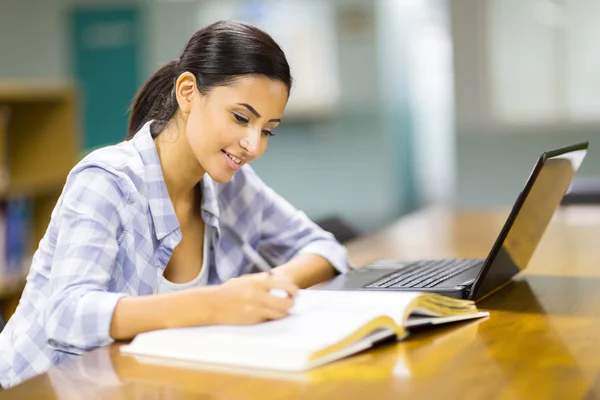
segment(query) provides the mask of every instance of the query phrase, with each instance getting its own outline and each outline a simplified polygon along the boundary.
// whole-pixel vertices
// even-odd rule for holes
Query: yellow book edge
[[[456,299],[434,293],[422,293],[411,302],[405,309],[402,318],[403,323],[407,322],[410,314],[417,310],[421,310],[432,313],[431,317],[451,317],[467,315],[475,315],[480,312],[476,307],[474,302],[470,300]],[[408,337],[408,333],[405,327],[399,325],[389,316],[382,315],[371,320],[341,340],[329,346],[312,353],[310,357],[310,361],[317,362],[324,358],[328,358],[338,353],[342,352],[349,347],[365,338],[369,335],[379,330],[386,329],[395,332],[398,341]]]

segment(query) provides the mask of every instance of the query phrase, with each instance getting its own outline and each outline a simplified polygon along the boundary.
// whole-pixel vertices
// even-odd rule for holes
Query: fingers
[[[282,318],[288,315],[288,311],[294,305],[294,300],[290,297],[281,298],[271,295],[267,292],[260,290],[254,293],[256,294],[245,304],[244,309],[245,318],[249,323],[254,323],[266,320],[273,320]]]
[[[263,287],[265,289],[265,293],[259,297],[260,304],[268,310],[269,318],[281,318],[287,315],[288,311],[294,304],[294,298],[299,289],[295,284],[288,279],[278,277],[270,276],[269,279],[265,279]]]
[[[282,290],[286,292],[290,297],[294,297],[297,293],[299,289],[297,285],[290,280],[286,278],[277,276],[270,276],[269,279],[266,279],[263,281],[267,290]]]
[[[242,309],[237,308],[241,313],[239,320],[245,323],[254,323],[266,320],[274,320],[286,317],[290,309],[294,304],[294,299],[299,289],[291,280],[283,276],[278,276],[265,273],[247,275],[232,279],[224,284],[233,299],[238,298],[243,304]]]
[[[280,310],[269,308],[264,308],[262,311],[262,317],[266,320],[275,320],[283,318],[287,316],[288,314],[287,310]]]
[[[260,305],[263,307],[280,312],[284,312],[287,313],[290,308],[294,306],[294,299],[291,297],[287,297],[283,298],[281,297],[275,296],[269,293],[262,294],[258,300]]]

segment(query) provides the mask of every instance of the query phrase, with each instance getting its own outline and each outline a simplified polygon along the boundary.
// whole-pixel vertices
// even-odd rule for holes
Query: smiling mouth
[[[234,162],[239,165],[242,164],[242,160],[232,155],[224,150],[222,150],[225,155],[226,155]]]

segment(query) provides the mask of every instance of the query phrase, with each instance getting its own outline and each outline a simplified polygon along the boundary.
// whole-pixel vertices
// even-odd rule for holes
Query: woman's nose
[[[246,151],[250,157],[257,157],[260,146],[260,132],[255,132],[255,130],[250,130],[248,136],[240,140],[240,144]]]

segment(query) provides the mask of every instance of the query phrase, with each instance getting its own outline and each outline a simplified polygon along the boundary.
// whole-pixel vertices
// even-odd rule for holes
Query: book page
[[[222,325],[160,330],[137,335],[130,345],[121,347],[121,351],[135,355],[143,355],[191,361],[285,370],[300,370],[310,367],[313,353],[335,344],[350,336],[376,317],[375,313],[359,310],[337,314],[333,308],[314,307],[304,304],[300,300],[300,307],[283,319],[251,325]],[[368,347],[370,342],[363,345]]]
[[[399,292],[350,291],[313,290],[301,290],[297,296],[297,301],[292,311],[301,310],[303,311],[308,310],[328,309],[334,312],[342,318],[351,318],[350,316],[344,317],[344,315],[360,312],[376,316],[389,316],[399,325],[403,325],[403,317],[407,308],[413,302],[422,294],[418,292]]]
[[[348,300],[347,296],[324,296],[318,292],[301,291],[297,296],[295,305],[290,311],[290,315],[282,319],[251,325],[220,325],[162,330],[140,334],[135,338],[131,348],[158,348],[164,344],[183,343],[202,352],[223,350],[238,351],[254,348],[273,352],[289,350],[298,351],[308,354],[336,343],[350,335],[372,320],[382,315],[380,311],[373,307],[348,307],[344,305]]]
[[[207,346],[240,347],[254,347],[275,349],[287,349],[291,348],[301,350],[314,351],[326,346],[333,344],[349,335],[371,320],[378,316],[373,313],[359,310],[350,314],[345,312],[338,314],[330,308],[324,308],[302,305],[288,316],[282,319],[251,325],[220,325],[191,328],[173,329],[158,331],[137,336],[153,335],[158,340],[193,342],[202,347]],[[321,329],[327,325],[327,330]]]

